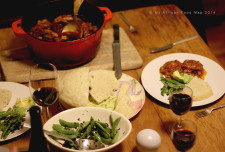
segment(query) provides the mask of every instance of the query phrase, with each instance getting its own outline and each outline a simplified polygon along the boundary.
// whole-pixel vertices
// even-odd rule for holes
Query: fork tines
[[[206,111],[200,111],[202,112],[197,112],[196,115],[198,117],[203,117],[208,115],[211,114]]]

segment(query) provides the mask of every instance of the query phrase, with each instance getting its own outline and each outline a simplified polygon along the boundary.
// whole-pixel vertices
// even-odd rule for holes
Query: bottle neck
[[[31,137],[29,147],[29,152],[49,152],[46,139],[44,136],[43,131],[41,117],[41,111],[39,107],[37,106],[35,106],[30,109],[31,123]]]

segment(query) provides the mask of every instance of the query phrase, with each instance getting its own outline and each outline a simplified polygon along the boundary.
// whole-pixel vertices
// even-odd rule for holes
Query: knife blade
[[[170,44],[156,49],[151,50],[151,53],[154,53],[169,49],[173,47],[175,45],[188,41],[198,37],[198,35],[192,35],[192,36],[185,38]]]
[[[121,61],[120,48],[119,30],[119,26],[118,24],[114,24],[113,26],[114,36],[114,40],[112,44],[113,52],[113,56],[114,68],[115,72],[115,76],[118,80],[121,77],[122,73]]]

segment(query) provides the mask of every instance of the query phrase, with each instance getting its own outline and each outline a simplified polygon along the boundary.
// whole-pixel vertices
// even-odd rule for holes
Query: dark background
[[[169,4],[174,4],[178,6],[183,12],[196,11],[203,12],[203,7],[202,0],[85,0],[97,6],[104,6],[109,8],[112,12],[130,9],[148,6],[158,5]],[[22,16],[26,13],[30,13],[26,11],[31,7],[38,4],[50,1],[55,1],[53,0],[1,0],[0,7],[0,27],[10,27],[12,22],[16,20]],[[210,16],[206,16],[203,14],[199,15],[191,13],[193,14],[189,15],[186,15],[190,21],[205,41],[206,41],[205,28],[214,24],[218,24],[224,20],[224,15]],[[72,6],[73,4],[73,0],[63,0],[66,1],[71,1]]]

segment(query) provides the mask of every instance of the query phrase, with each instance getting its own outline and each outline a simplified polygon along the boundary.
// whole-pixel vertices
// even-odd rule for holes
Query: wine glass
[[[58,100],[59,92],[59,78],[58,74],[57,69],[53,64],[49,63],[40,63],[35,65],[31,68],[29,78],[29,87],[31,95],[33,99],[38,105],[42,106],[42,112],[44,116],[45,114],[45,118],[49,119],[49,113],[48,106],[52,105]]]
[[[175,87],[170,89],[169,104],[172,110],[175,114],[180,116],[180,121],[182,120],[181,115],[182,115],[188,112],[191,108],[193,100],[192,101],[193,92],[191,88],[187,86],[183,85],[179,85]]]
[[[196,139],[197,127],[197,125],[192,121],[187,119],[183,119],[182,122],[175,122],[172,128],[171,133],[171,137],[172,141],[175,146],[177,150],[181,151],[185,151],[189,149],[193,146]]]

